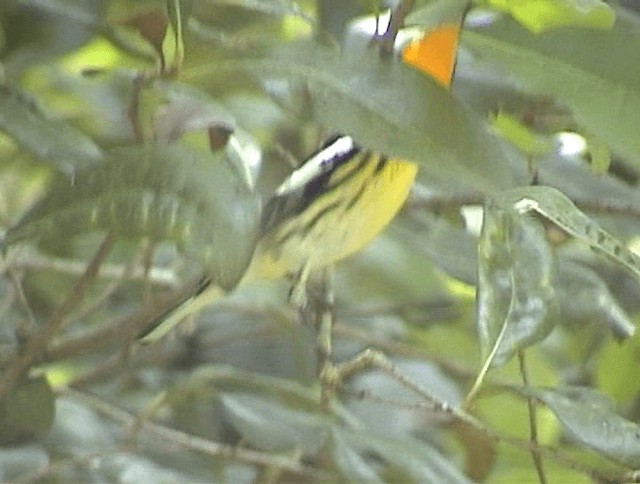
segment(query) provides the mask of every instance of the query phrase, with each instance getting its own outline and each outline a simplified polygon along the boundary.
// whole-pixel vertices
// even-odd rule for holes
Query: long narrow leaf
[[[640,69],[640,56],[633,54],[640,51],[640,35],[637,23],[621,13],[615,28],[610,31],[594,31],[579,29],[566,29],[548,32],[539,36],[530,33],[513,21],[502,20],[478,32],[464,32],[463,45],[470,49],[484,62],[490,63],[520,85],[524,89],[533,93],[556,98],[558,102],[571,108],[579,125],[605,142],[616,152],[624,156],[637,167],[640,166],[640,138],[637,133],[637,128],[640,124],[640,77],[636,76]]]
[[[305,86],[309,94],[313,118],[328,128],[353,135],[362,145],[373,150],[419,162],[425,171],[449,179],[461,180],[481,190],[490,192],[514,186],[514,167],[519,161],[510,159],[501,141],[489,133],[484,122],[464,104],[431,79],[393,59],[381,59],[374,50],[342,55],[316,43],[296,43],[281,48],[264,57],[237,61],[220,62],[186,74],[191,77],[209,76],[216,72],[230,71],[249,72],[266,81],[277,79]]]
[[[151,145],[118,148],[108,152],[104,163],[79,171],[73,179],[59,178],[44,197],[10,229],[2,243],[6,246],[24,239],[63,239],[98,230],[103,230],[126,237],[146,237],[156,240],[168,239],[176,242],[189,254],[200,261],[222,287],[227,288],[235,285],[245,270],[253,251],[259,212],[257,199],[221,159],[221,155],[176,145]]]

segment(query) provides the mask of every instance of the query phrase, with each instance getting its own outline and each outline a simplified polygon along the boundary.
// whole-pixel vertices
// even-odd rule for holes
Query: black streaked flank
[[[388,161],[388,160],[387,156],[381,155],[375,169],[375,174],[377,174],[384,169]]]
[[[296,191],[273,196],[267,203],[263,211],[260,228],[261,236],[271,230],[283,221],[304,211],[317,197],[331,188],[329,185],[336,170],[355,156],[362,150],[355,144],[350,150],[340,153],[322,164],[330,168],[325,171],[321,171],[318,175],[302,186]],[[343,136],[336,136],[323,145],[321,149],[310,155],[300,168],[306,164],[309,160],[319,155]],[[359,163],[353,171],[343,177],[343,181],[353,175],[362,167]]]
[[[344,212],[351,210],[360,199],[367,188],[366,184],[363,184],[358,191],[351,199],[345,207]]]
[[[202,293],[208,288],[210,287],[212,283],[212,279],[208,277],[203,277],[198,283],[196,287],[196,289],[193,295],[194,296],[200,295]]]
[[[300,230],[301,234],[305,234],[312,230],[317,223],[327,214],[331,212],[335,209],[340,206],[341,202],[340,200],[335,202],[328,205],[317,213],[308,223],[304,225],[304,227]]]

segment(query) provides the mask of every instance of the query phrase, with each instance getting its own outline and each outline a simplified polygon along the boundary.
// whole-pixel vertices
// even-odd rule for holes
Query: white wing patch
[[[337,139],[330,145],[306,161],[301,167],[296,170],[280,185],[276,191],[276,195],[281,195],[295,191],[302,187],[315,178],[331,170],[335,160],[340,159],[341,155],[345,154],[354,149],[354,144],[353,139],[349,136],[344,136]]]

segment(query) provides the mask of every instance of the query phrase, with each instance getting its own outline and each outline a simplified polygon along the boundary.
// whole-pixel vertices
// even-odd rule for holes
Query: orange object
[[[444,24],[431,31],[427,32],[419,39],[410,42],[403,50],[402,57],[404,62],[431,76],[442,85],[448,89],[452,81],[456,58],[457,47],[460,33],[460,24]]]

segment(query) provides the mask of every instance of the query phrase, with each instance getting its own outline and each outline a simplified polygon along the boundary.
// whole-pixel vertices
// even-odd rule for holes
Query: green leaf
[[[42,472],[52,463],[48,454],[41,444],[31,444],[22,446],[8,446],[0,449],[0,479],[5,482],[16,482],[22,480],[21,477],[37,472]]]
[[[541,339],[553,328],[556,299],[555,287],[559,287],[566,292],[566,285],[579,286],[585,293],[597,298],[588,307],[605,320],[617,337],[630,337],[635,329],[622,310],[608,294],[597,278],[589,277],[586,272],[568,271],[556,278],[551,248],[542,225],[539,221],[530,217],[533,212],[545,218],[567,233],[584,241],[594,249],[605,254],[631,271],[640,279],[640,258],[626,248],[622,243],[606,232],[584,214],[562,193],[550,187],[535,186],[516,189],[504,192],[487,201],[482,232],[478,250],[478,325],[484,358],[493,358],[492,363],[501,365],[518,349]],[[580,316],[580,311],[566,300],[563,307],[566,315]],[[570,290],[563,299],[576,298]]]
[[[384,482],[377,473],[373,462],[367,462],[367,459],[360,453],[360,449],[345,437],[343,431],[336,427],[332,429],[331,438],[333,458],[344,478],[352,482],[357,482],[380,483]]]
[[[531,186],[505,191],[495,197],[497,204],[504,207],[514,207],[520,214],[535,212],[554,224],[564,231],[588,244],[591,248],[603,254],[624,267],[640,280],[640,257],[630,250],[620,241],[604,230],[575,206],[571,200],[555,188],[542,186]]]
[[[636,168],[640,167],[640,140],[636,127],[640,125],[640,78],[635,73],[640,72],[640,57],[628,53],[640,51],[640,32],[635,21],[622,16],[613,30],[605,32],[566,29],[549,32],[543,36],[536,36],[528,32],[513,21],[501,20],[484,29],[479,33],[465,30],[462,43],[485,62],[500,70],[508,78],[514,80],[524,89],[535,94],[554,97],[559,104],[569,106],[577,122],[587,133],[591,133],[608,144],[613,151],[627,158]]]
[[[0,129],[15,140],[22,148],[37,158],[50,164],[59,171],[69,175],[73,174],[76,168],[94,163],[101,159],[102,153],[99,147],[89,138],[71,126],[61,121],[52,119],[40,109],[34,99],[29,98],[26,94],[7,86],[0,86]]]
[[[185,72],[187,77],[210,76],[213,72],[236,71],[248,71],[266,80],[283,79],[295,83],[302,83],[308,91],[311,103],[309,111],[315,120],[328,128],[354,136],[359,143],[369,149],[418,162],[426,172],[468,183],[480,190],[492,191],[514,185],[513,165],[500,141],[489,133],[483,120],[433,80],[393,59],[382,59],[374,50],[341,55],[316,43],[294,43],[278,49],[265,58],[220,62],[197,71]]]
[[[544,402],[554,413],[568,433],[578,442],[616,461],[632,468],[640,467],[640,426],[615,414],[612,402],[607,397],[588,388],[574,387],[567,387],[551,389],[535,389],[530,387],[519,391],[526,394],[532,395]]]
[[[103,20],[106,9],[102,1],[70,0],[22,0],[15,2],[2,2],[2,8],[8,3],[8,15],[3,23],[3,47],[9,47],[2,52],[3,66],[9,78],[18,78],[21,73],[29,67],[46,62],[77,49],[94,37]]]
[[[258,448],[269,451],[289,451],[297,449],[310,453],[316,453],[324,446],[329,436],[332,420],[322,415],[295,410],[284,405],[271,398],[267,399],[253,394],[228,393],[222,396],[222,401],[236,430],[245,438]]]
[[[592,170],[597,174],[605,174],[609,169],[611,162],[611,154],[606,143],[602,142],[597,136],[587,136],[587,143],[589,154],[590,154]]]
[[[615,341],[608,341],[599,353],[596,364],[595,379],[595,386],[608,395],[615,399],[615,401],[623,405],[633,402],[640,391],[640,381],[637,377],[638,354],[640,354],[640,338],[636,337],[622,345]]]
[[[483,224],[478,249],[478,270],[477,323],[483,357],[494,365],[501,365],[507,362],[515,352],[541,340],[553,329],[556,319],[556,294],[552,284],[555,264],[553,252],[541,222],[532,217],[518,213],[513,206],[496,199],[489,199],[485,204]]]
[[[55,397],[46,377],[40,376],[34,378],[24,379],[15,386],[0,404],[0,443],[5,444],[26,438],[40,437],[47,433],[53,424],[55,411]]]
[[[276,15],[282,16],[287,15],[293,15],[308,19],[308,16],[304,12],[300,5],[300,1],[286,0],[216,0],[216,4],[225,5]]]
[[[581,27],[603,29],[608,29],[612,27],[615,21],[615,14],[612,8],[601,0],[520,0],[516,1],[504,0],[487,0],[488,4],[494,8],[508,13],[534,33],[540,33],[547,30],[564,27]]]
[[[462,228],[453,225],[443,218],[421,213],[421,220],[427,228],[427,233],[421,242],[426,252],[436,266],[450,276],[469,284],[475,285],[477,280],[477,241],[469,232]]]
[[[169,20],[169,26],[162,44],[162,55],[166,66],[176,70],[181,68],[184,57],[184,45],[183,28],[186,23],[187,17],[183,11],[181,0],[167,0],[167,13]]]
[[[402,439],[388,438],[383,438],[367,432],[354,432],[340,431],[339,436],[345,445],[351,448],[351,452],[358,452],[362,455],[374,453],[384,460],[393,470],[397,471],[403,480],[409,480],[413,482],[430,482],[469,483],[470,481],[441,454],[425,442],[411,437],[406,437]]]
[[[406,17],[404,22],[406,26],[416,25],[428,29],[439,27],[443,24],[452,22],[457,20],[469,3],[469,0],[433,0],[424,5],[415,9]]]
[[[556,319],[557,290],[563,297],[563,316],[585,319],[583,310],[590,309],[594,317],[602,318],[616,336],[623,338],[633,335],[635,329],[622,309],[610,295],[603,283],[593,274],[563,265],[563,272],[558,276],[551,246],[542,223],[531,215],[538,214],[553,223],[565,232],[585,242],[594,249],[605,254],[631,271],[640,279],[640,258],[626,248],[622,243],[606,232],[584,214],[562,193],[550,187],[534,186],[506,191],[487,200],[481,236],[478,248],[478,325],[484,359],[492,358],[492,363],[498,365],[505,363],[515,351],[542,339],[550,332]],[[583,296],[592,299],[578,307],[573,304],[581,300],[573,293],[579,288]]]
[[[126,237],[147,237],[153,240],[169,239],[176,242],[186,253],[202,263],[208,273],[225,289],[233,287],[243,274],[253,253],[259,216],[259,203],[257,198],[223,161],[221,155],[177,145],[149,145],[118,148],[107,153],[104,163],[79,171],[73,179],[58,179],[46,195],[7,232],[3,245],[9,245],[24,239],[35,238],[64,240],[77,235],[102,230]]]
[[[627,339],[635,333],[635,326],[629,317],[612,294],[607,286],[600,276],[590,269],[580,265],[572,260],[563,260],[559,267],[556,281],[554,285],[558,293],[558,298],[561,306],[562,322],[577,325],[581,330],[589,323],[593,323],[607,327],[618,339]]]
[[[533,132],[517,119],[501,109],[495,116],[492,122],[492,127],[504,138],[526,154],[532,156],[540,155],[551,152],[554,146],[553,141]]]

